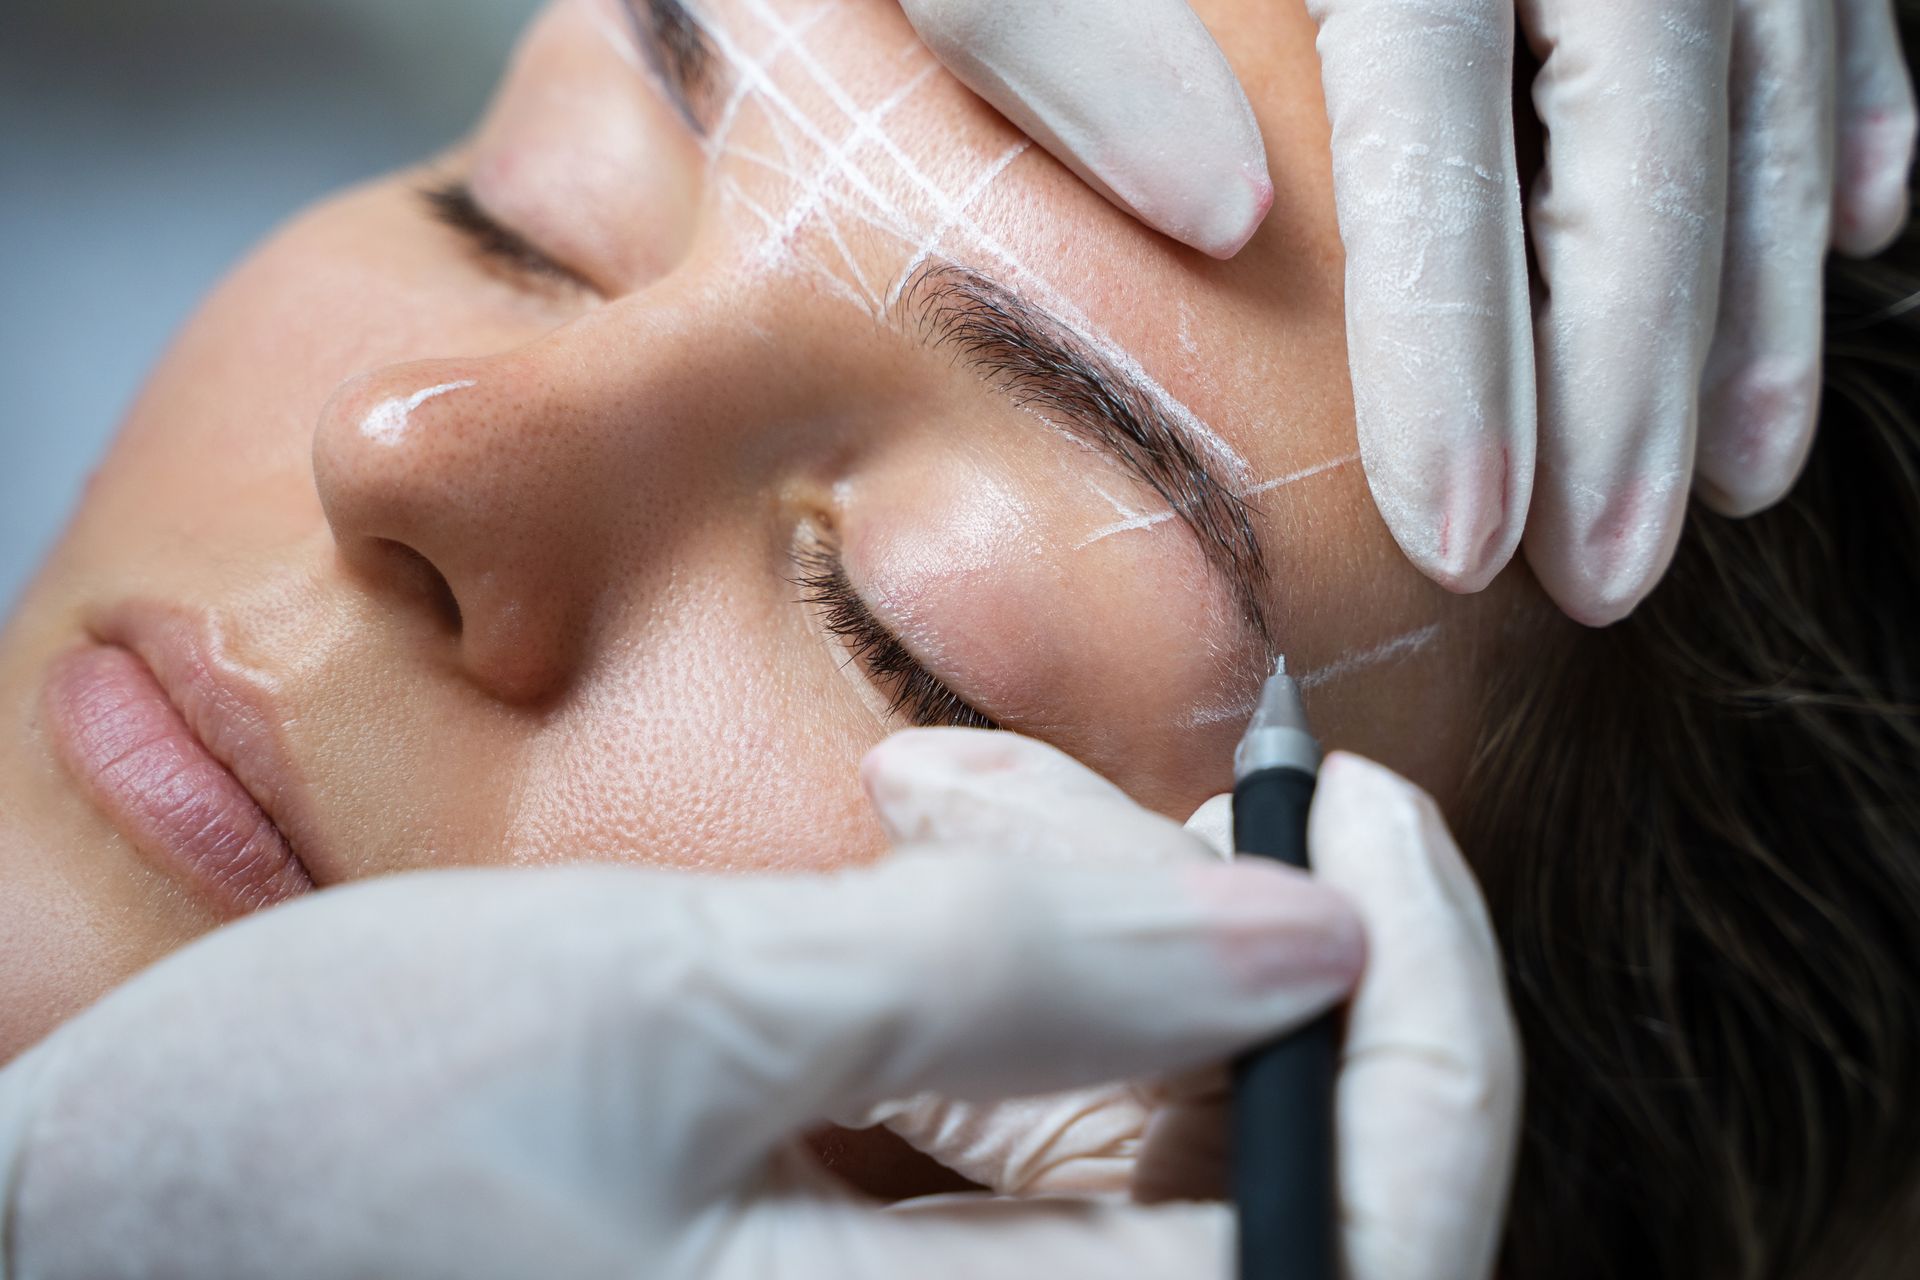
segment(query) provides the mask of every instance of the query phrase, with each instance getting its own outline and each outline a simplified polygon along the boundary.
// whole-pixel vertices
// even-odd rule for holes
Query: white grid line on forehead
[[[771,236],[777,232],[780,221],[774,214],[754,199],[736,179],[726,174],[722,181],[729,196],[756,217]],[[857,292],[827,266],[815,261],[816,274],[823,283],[857,309],[871,310],[872,302]]]
[[[1186,405],[1164,389],[1130,354],[1089,323],[1084,314],[1057,288],[1023,262],[956,205],[950,194],[926,177],[912,159],[882,130],[871,128],[870,112],[861,109],[801,40],[792,47],[794,57],[837,108],[866,127],[902,174],[934,201],[942,216],[968,235],[985,252],[997,258],[1044,297],[1038,300],[1080,338],[1124,371],[1136,383],[1244,484],[1250,470],[1244,458]],[[762,21],[777,31],[784,21],[766,0],[745,0]]]
[[[940,217],[1013,272],[1070,331],[1117,366],[1239,480],[1245,483],[1249,469],[1245,459],[1182,401],[1172,395],[1127,352],[1088,321],[1087,317],[1058,289],[988,233],[943,188],[931,181],[886,133],[875,126],[871,111],[860,107],[795,32],[795,26],[763,0],[746,0],[747,6],[776,38],[774,47],[791,53],[831,102],[879,145],[903,176],[933,201]],[[818,147],[831,147],[822,133],[773,82],[767,69],[745,55],[722,25],[701,19],[713,40],[764,103],[776,109]],[[854,166],[842,164],[840,173],[853,187],[890,217],[899,218],[902,210]]]
[[[742,75],[734,85],[714,125],[703,140],[710,169],[728,149],[728,141],[740,109],[756,90],[756,78]],[[768,76],[786,50],[797,40],[804,37],[821,19],[839,7],[835,0],[828,0],[812,9],[781,31],[773,42],[752,65],[763,75]],[[722,48],[736,68],[745,65],[746,59],[737,50]],[[694,18],[711,37],[717,34],[717,27],[696,14]]]
[[[890,308],[896,304],[918,268],[926,262],[946,235],[955,229],[953,219],[944,213],[932,230],[917,247],[913,256],[899,273],[888,293],[886,304]],[[1003,151],[962,193],[957,206],[961,215],[965,217],[970,209],[1015,160],[1031,147],[1030,140],[1022,139]]]
[[[865,275],[843,238],[833,210],[821,207],[828,183],[836,174],[850,169],[854,151],[869,139],[875,127],[933,76],[936,67],[930,63],[870,111],[869,119],[851,123],[847,133],[828,151],[824,152],[803,186],[800,198],[793,203],[777,234],[761,248],[763,261],[791,249],[792,241],[806,223],[817,218],[835,244],[862,296],[868,300],[870,313],[879,315],[880,300],[876,291],[867,283]]]

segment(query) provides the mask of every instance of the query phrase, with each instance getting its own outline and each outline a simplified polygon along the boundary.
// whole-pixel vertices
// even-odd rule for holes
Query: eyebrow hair
[[[1189,431],[1129,374],[1093,348],[1056,316],[980,272],[939,259],[919,268],[898,304],[917,319],[921,335],[935,346],[952,346],[971,369],[1022,409],[1033,410],[1114,458],[1138,481],[1157,493],[1196,537],[1208,562],[1230,586],[1251,629],[1267,651],[1272,650],[1272,632],[1263,601],[1268,566],[1245,499],[1239,495]]]
[[[706,133],[693,103],[708,90],[717,57],[707,33],[681,0],[622,0],[650,68],[660,77],[675,107],[689,127],[702,134]]]

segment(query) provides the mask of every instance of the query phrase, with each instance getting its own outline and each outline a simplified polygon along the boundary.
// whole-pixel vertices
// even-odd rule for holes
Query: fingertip
[[[1236,179],[1227,183],[1228,195],[1203,215],[1202,225],[1210,228],[1191,242],[1195,248],[1218,260],[1228,260],[1237,255],[1254,236],[1270,212],[1275,199],[1275,190],[1263,158],[1256,165],[1249,164]]]
[[[1885,250],[1902,233],[1910,212],[1909,180],[1915,152],[1916,118],[1911,102],[1902,107],[1877,107],[1849,122],[1842,128],[1833,236],[1834,248],[1850,257],[1871,257]]]
[[[1586,491],[1570,491],[1537,513],[1524,543],[1530,568],[1545,591],[1568,616],[1587,627],[1601,628],[1624,620],[1654,590],[1671,562],[1683,523],[1692,480],[1691,467],[1665,475],[1609,480]]]
[[[1188,883],[1212,919],[1212,936],[1224,963],[1237,980],[1252,988],[1300,991],[1307,987],[1322,987],[1329,1002],[1356,982],[1366,963],[1366,934],[1358,910],[1338,888],[1274,861],[1248,858],[1222,865],[1196,866],[1187,869]]]
[[[1469,458],[1471,446],[1459,449],[1451,458],[1450,477],[1437,481],[1424,466],[1411,474],[1396,460],[1384,468],[1368,463],[1367,474],[1379,511],[1404,554],[1427,577],[1456,594],[1471,594],[1486,588],[1511,560],[1520,543],[1525,496],[1517,493],[1510,446],[1503,445]]]
[[[1694,488],[1702,503],[1715,513],[1734,518],[1750,517],[1776,504],[1789,493],[1804,467],[1815,433],[1819,376],[1818,363],[1811,358],[1805,361],[1758,360],[1703,393],[1700,444]]]

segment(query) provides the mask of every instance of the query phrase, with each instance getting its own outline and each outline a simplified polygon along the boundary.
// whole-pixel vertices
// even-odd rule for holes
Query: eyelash
[[[903,716],[918,727],[944,726],[995,729],[1002,727],[965,701],[925,669],[900,640],[874,617],[848,579],[836,547],[815,542],[794,552],[800,573],[793,583],[802,590],[802,601],[820,610],[828,631],[846,644],[852,655],[889,696],[888,715]],[[501,223],[479,204],[467,182],[454,180],[419,193],[433,219],[459,233],[481,257],[504,265],[524,276],[585,286],[586,281]]]
[[[827,630],[846,644],[853,657],[889,698],[888,715],[903,716],[916,727],[942,726],[995,729],[1002,727],[965,701],[925,669],[900,640],[875,618],[851,583],[836,547],[814,542],[796,549],[794,556],[800,574],[792,581],[802,592],[802,601],[820,610]]]
[[[507,267],[516,275],[545,282],[557,282],[577,287],[592,288],[583,277],[560,263],[518,233],[503,225],[479,203],[467,181],[456,179],[418,192],[433,220],[457,232],[482,259]]]

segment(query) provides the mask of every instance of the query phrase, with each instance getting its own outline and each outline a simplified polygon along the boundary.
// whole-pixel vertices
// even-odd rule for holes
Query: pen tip
[[[1276,677],[1284,677],[1287,673],[1287,665],[1285,655],[1278,655],[1274,675]]]

